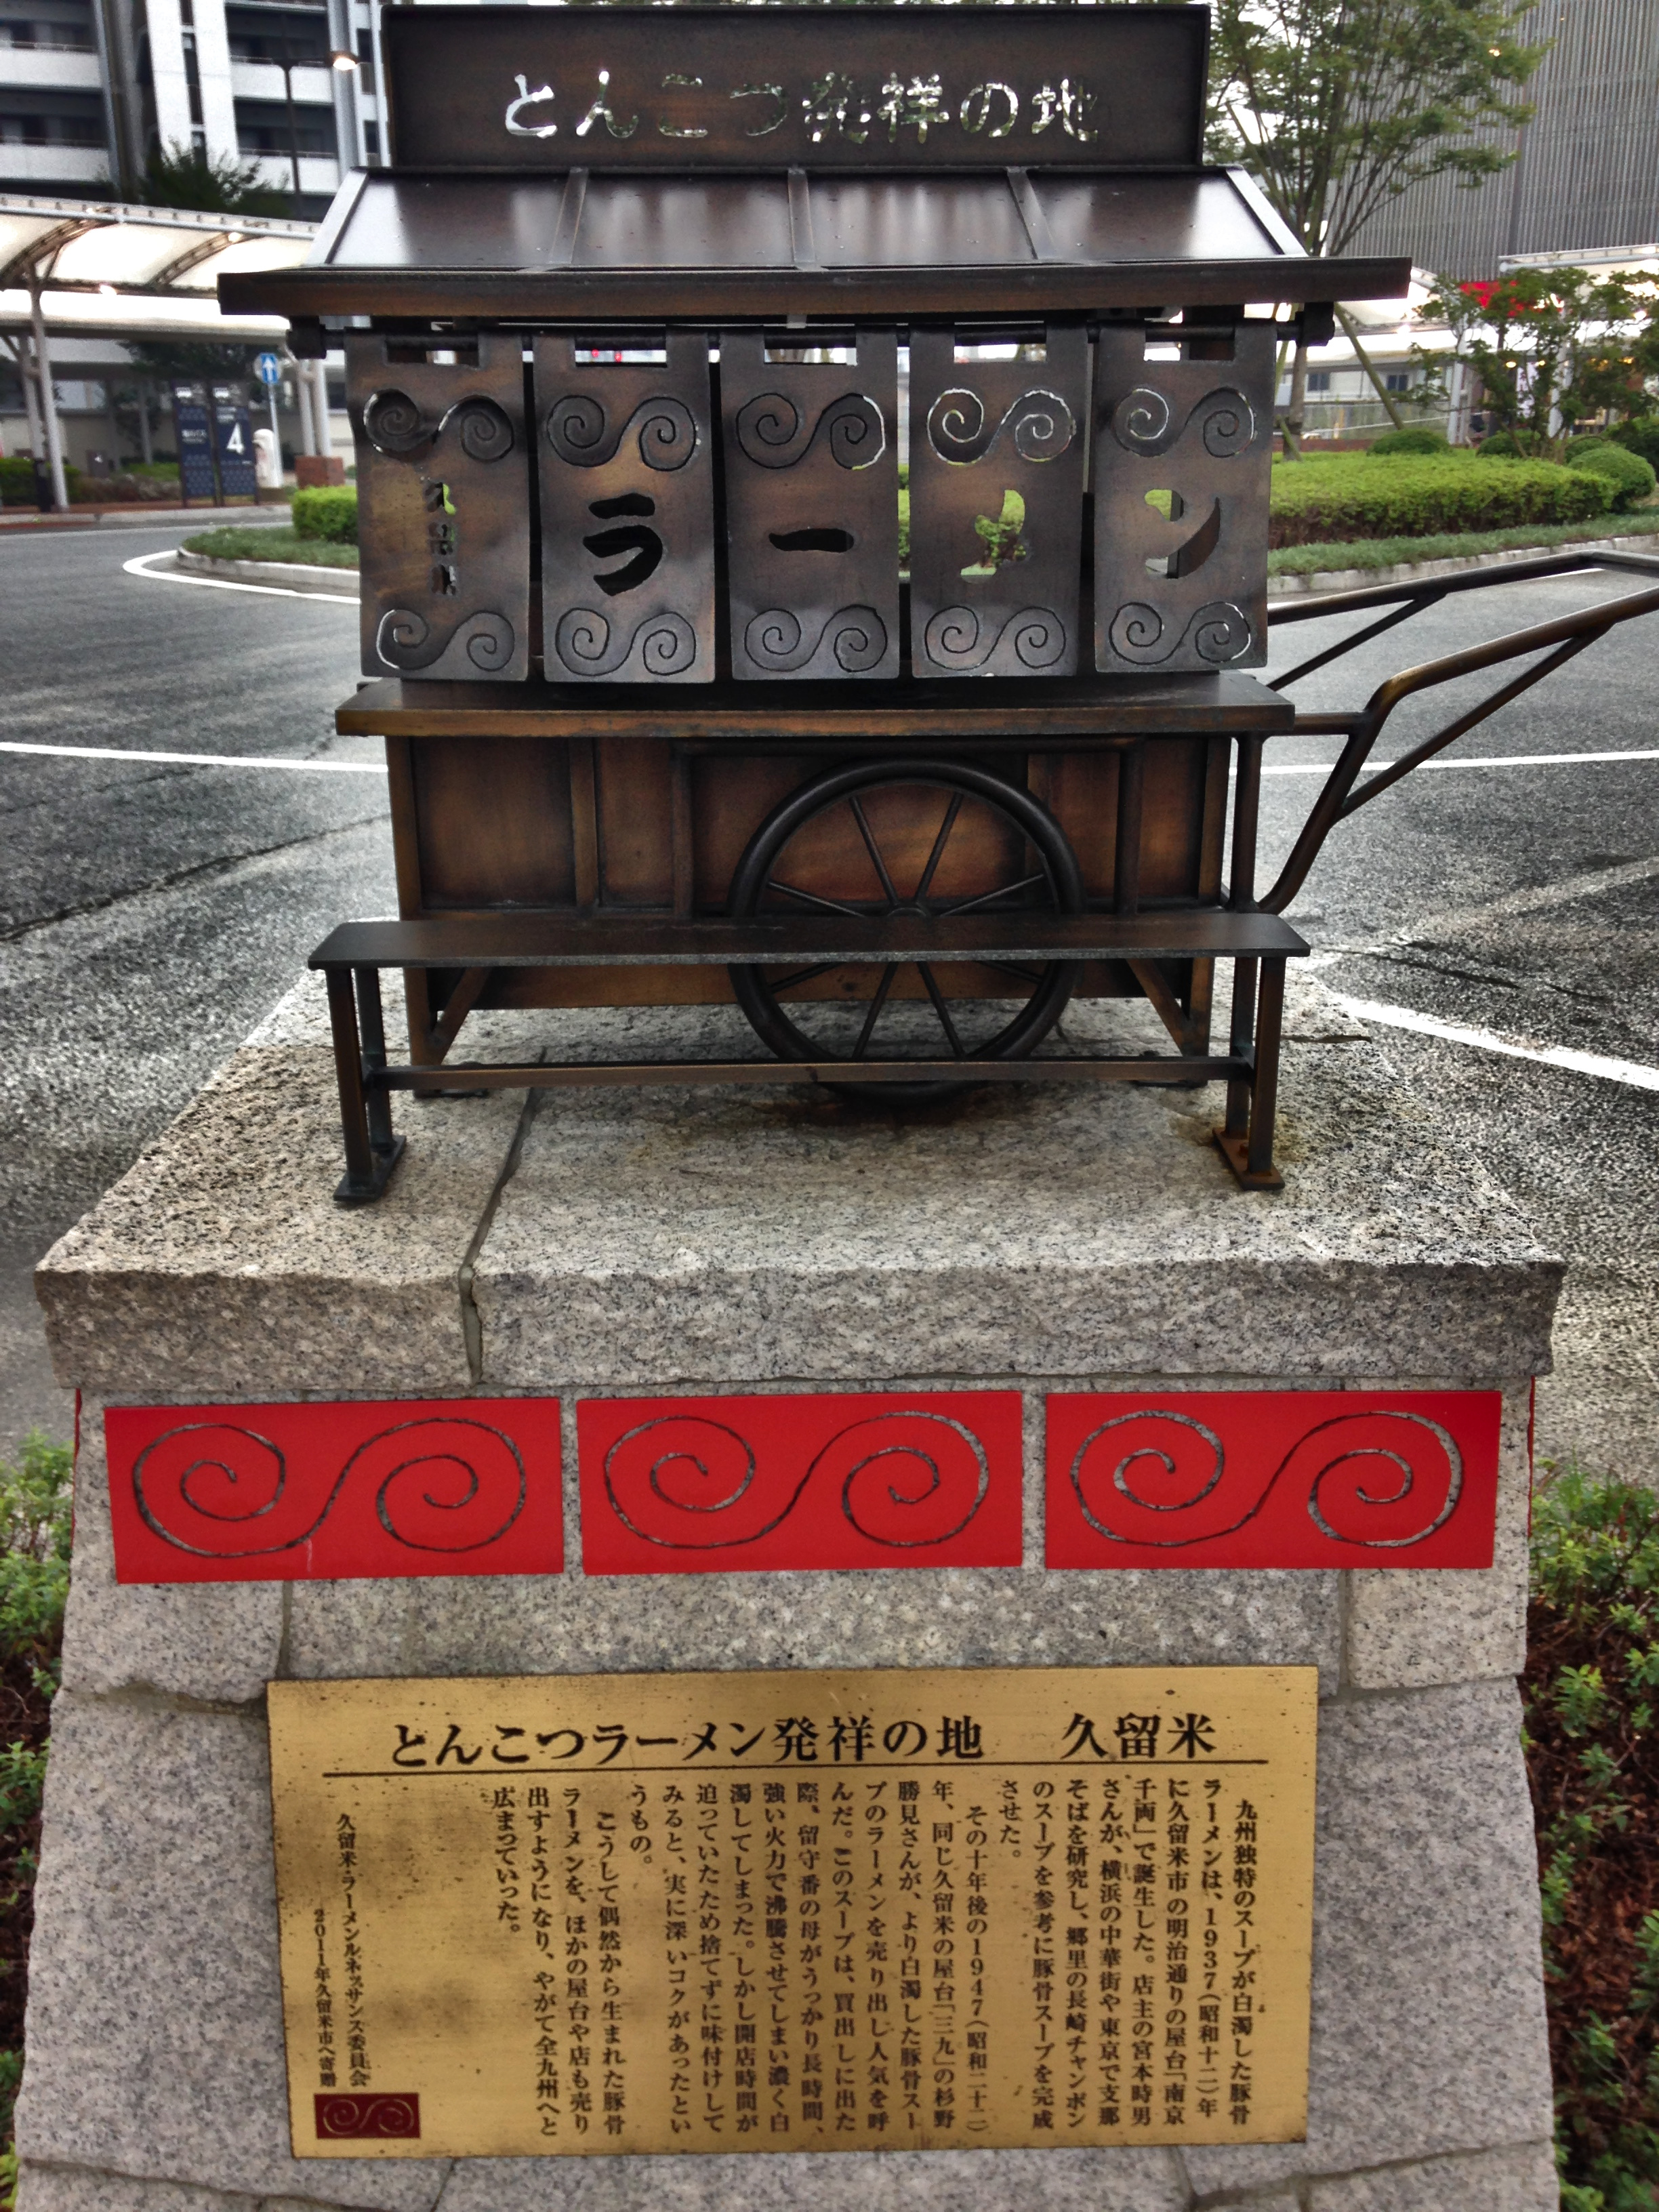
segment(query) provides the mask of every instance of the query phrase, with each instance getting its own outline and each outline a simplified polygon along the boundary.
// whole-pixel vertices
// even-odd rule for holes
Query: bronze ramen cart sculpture
[[[1202,163],[1208,11],[1200,7],[919,11],[488,7],[391,9],[383,16],[393,166],[347,180],[305,269],[225,278],[225,305],[289,315],[300,353],[344,343],[360,496],[364,684],[337,723],[386,742],[400,919],[341,926],[312,956],[329,989],[347,1154],[343,1201],[377,1197],[398,1160],[389,1092],[522,1085],[801,1081],[910,1100],[988,1079],[1227,1083],[1220,1146],[1242,1183],[1270,1188],[1285,963],[1310,948],[1281,916],[1333,823],[1610,626],[1659,605],[1659,587],[1407,674],[1354,714],[1297,716],[1282,685],[1477,576],[1276,610],[1278,619],[1376,604],[1393,610],[1271,688],[1245,672],[1267,661],[1268,489],[1278,346],[1330,335],[1333,301],[1404,292],[1404,260],[1306,258],[1243,173]],[[734,1061],[477,1065],[448,1059],[473,1009],[732,1003],[774,1056]],[[1255,850],[1264,743],[1296,729],[1346,739],[1280,884],[1258,898]],[[1357,781],[1387,714],[1413,691],[1543,649],[1547,656],[1364,786]],[[1039,1051],[1074,995],[1148,1000],[1175,1050],[1109,1060]],[[404,971],[410,1058],[388,1060],[378,984],[383,968]],[[1234,963],[1230,1036],[1211,1045],[1216,962]],[[1505,569],[1505,582],[1613,556],[1565,556]]]

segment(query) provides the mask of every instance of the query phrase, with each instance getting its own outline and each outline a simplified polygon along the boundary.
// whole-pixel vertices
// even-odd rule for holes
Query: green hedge
[[[34,463],[27,456],[0,458],[0,498],[8,506],[33,506],[35,498]],[[66,464],[64,471],[67,487],[71,500],[75,498],[76,483],[81,472],[71,465]]]
[[[1574,441],[1567,450],[1567,465],[1604,477],[1612,486],[1613,511],[1623,512],[1650,497],[1659,482],[1653,467],[1639,453],[1598,438]]]
[[[1659,472],[1659,415],[1649,415],[1632,418],[1614,426],[1607,434],[1611,441],[1644,459]]]
[[[1609,509],[1614,493],[1607,477],[1549,463],[1490,459],[1449,452],[1443,457],[1337,455],[1276,463],[1272,477],[1270,544],[1275,548],[1335,540],[1416,537],[1454,532],[1492,530],[1528,523],[1562,523],[1583,520]]]
[[[1449,452],[1449,441],[1443,432],[1430,425],[1406,425],[1384,433],[1373,441],[1368,450],[1370,456],[1381,458],[1403,454],[1419,455],[1437,455]]]
[[[298,537],[339,544],[356,544],[358,531],[356,490],[351,487],[325,487],[296,490],[292,501],[292,526]]]

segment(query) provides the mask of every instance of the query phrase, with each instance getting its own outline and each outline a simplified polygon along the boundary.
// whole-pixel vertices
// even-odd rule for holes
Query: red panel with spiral
[[[1017,1565],[1021,1562],[1021,1399],[1016,1391],[913,1394],[794,1395],[580,1401],[578,1409],[583,1569],[588,1574],[672,1574],[771,1570]]]
[[[1178,1391],[1162,1394],[1060,1394],[1047,1399],[1047,1564],[1051,1567],[1125,1568],[1490,1567],[1493,1555],[1501,1398],[1498,1392]]]
[[[117,1580],[141,1583],[557,1573],[562,1566],[559,1401],[550,1398],[507,1400],[376,1401],[109,1407],[105,1416]]]

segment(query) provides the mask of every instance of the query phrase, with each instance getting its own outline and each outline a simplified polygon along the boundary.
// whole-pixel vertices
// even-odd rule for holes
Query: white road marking
[[[1659,854],[1577,875],[1552,884],[1506,894],[1480,905],[1430,915],[1392,931],[1349,943],[1322,947],[1312,962],[1316,965],[1405,944],[1419,945],[1444,934],[1494,920],[1537,912],[1580,898],[1593,897],[1659,874]]]
[[[1485,769],[1652,760],[1659,760],[1659,748],[1634,750],[1462,758],[1435,758],[1419,764],[1421,770]],[[1328,775],[1335,763],[1263,765],[1263,775]],[[1395,763],[1373,759],[1365,763],[1364,775],[1392,768]]]
[[[272,769],[304,771],[369,774],[384,777],[387,772],[384,763],[253,756],[216,756],[166,750],[143,750],[0,740],[0,751],[17,754],[59,756],[116,761],[171,763],[250,769]]]
[[[171,550],[131,559],[122,564],[125,572],[143,579],[201,587],[216,588],[264,595],[286,596],[356,607],[360,602],[356,592],[348,598],[341,594],[245,582],[177,571],[156,571],[149,563],[173,558]]]
[[[1333,992],[1334,1001],[1354,1018],[1415,1032],[1478,1049],[1547,1065],[1648,1091],[1659,1091],[1659,1068],[1557,1046],[1545,1046],[1483,1030],[1449,1023],[1408,1008],[1357,999]]]

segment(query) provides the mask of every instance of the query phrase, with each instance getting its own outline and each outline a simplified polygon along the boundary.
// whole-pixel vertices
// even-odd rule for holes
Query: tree
[[[1454,362],[1465,362],[1481,379],[1484,407],[1525,451],[1554,455],[1577,424],[1601,413],[1626,417],[1650,410],[1646,380],[1659,372],[1659,289],[1651,280],[1594,276],[1581,268],[1515,270],[1494,282],[1458,283],[1442,276],[1420,319],[1449,326],[1455,342],[1451,356],[1414,351],[1428,389],[1443,387]]]
[[[1210,143],[1214,156],[1244,166],[1309,253],[1340,255],[1388,204],[1415,182],[1450,171],[1471,187],[1511,164],[1516,151],[1470,134],[1496,125],[1518,128],[1533,112],[1520,94],[1547,47],[1522,42],[1517,30],[1530,0],[1214,0]],[[1305,387],[1305,353],[1298,347],[1288,422],[1299,431]]]
[[[240,160],[229,155],[210,155],[205,149],[174,143],[151,150],[142,180],[134,195],[137,204],[240,216],[283,218],[292,213],[288,198],[261,185],[257,159]]]

